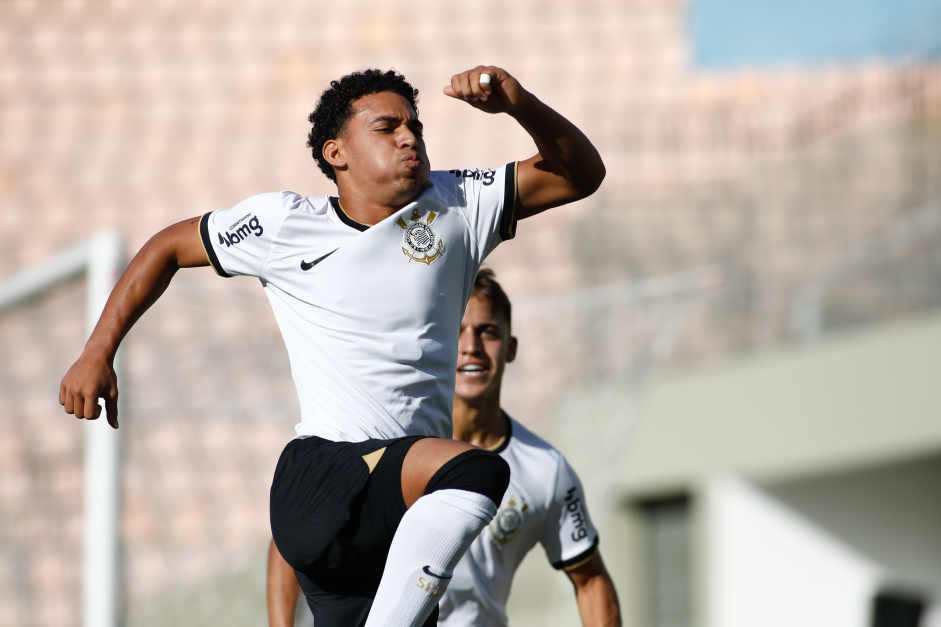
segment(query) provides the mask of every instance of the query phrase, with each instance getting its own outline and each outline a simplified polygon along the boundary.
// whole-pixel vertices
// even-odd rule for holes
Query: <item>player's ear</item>
[[[346,165],[345,146],[340,138],[326,140],[322,150],[325,160],[335,168],[344,168]]]
[[[506,362],[508,363],[513,362],[515,358],[517,353],[518,342],[516,336],[511,336],[508,341],[507,347],[507,351]]]

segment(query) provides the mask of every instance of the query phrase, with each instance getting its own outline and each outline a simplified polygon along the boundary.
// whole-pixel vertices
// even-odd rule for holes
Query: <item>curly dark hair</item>
[[[418,90],[412,87],[401,74],[392,69],[384,72],[377,69],[368,69],[364,71],[351,73],[331,82],[330,87],[323,92],[315,109],[307,119],[312,125],[307,144],[321,171],[332,181],[336,183],[336,176],[332,166],[327,162],[322,153],[324,144],[327,140],[336,138],[343,134],[347,124],[354,114],[353,103],[361,97],[375,93],[392,92],[403,96],[417,113]]]

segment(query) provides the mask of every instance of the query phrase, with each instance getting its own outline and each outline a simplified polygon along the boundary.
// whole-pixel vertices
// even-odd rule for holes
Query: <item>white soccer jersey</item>
[[[297,435],[315,435],[339,442],[413,435],[451,436],[451,414],[460,323],[482,261],[499,243],[514,236],[516,189],[515,163],[496,170],[456,170],[431,172],[427,186],[414,201],[373,227],[349,219],[334,197],[305,197],[292,192],[268,193],[250,198],[230,209],[207,214],[200,220],[200,234],[213,268],[222,276],[247,275],[260,278],[285,341],[300,402],[301,422],[296,428]]]
[[[510,430],[499,453],[509,464],[511,471],[510,483],[496,517],[473,543],[454,571],[453,577],[440,603],[439,627],[491,627],[507,625],[505,607],[510,591],[513,576],[527,553],[538,543],[543,545],[549,562],[557,569],[566,569],[581,563],[593,555],[597,548],[598,535],[589,518],[581,484],[576,474],[559,451],[514,420],[510,419]]]

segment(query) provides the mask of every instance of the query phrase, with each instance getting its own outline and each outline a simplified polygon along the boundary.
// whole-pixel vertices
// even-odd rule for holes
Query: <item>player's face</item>
[[[406,99],[392,91],[366,95],[353,103],[354,114],[348,123],[345,134],[340,139],[346,164],[346,175],[353,187],[353,191],[373,201],[393,206],[403,206],[415,198],[429,177],[430,167],[422,134],[422,125],[416,113]]]
[[[490,300],[474,291],[467,305],[462,321],[459,339],[455,394],[457,398],[469,403],[480,402],[494,397],[498,399],[505,364],[515,358],[517,339],[511,336],[508,322],[494,309]]]

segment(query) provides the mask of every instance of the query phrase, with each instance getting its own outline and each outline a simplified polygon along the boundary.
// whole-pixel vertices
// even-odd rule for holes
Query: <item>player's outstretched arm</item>
[[[114,428],[118,428],[117,396],[118,390],[113,364],[118,345],[136,321],[162,294],[179,267],[207,266],[209,261],[198,234],[198,217],[169,226],[151,238],[137,254],[120,277],[109,298],[100,318],[81,355],[65,375],[60,386],[59,401],[67,413],[73,414],[78,418],[97,419],[100,413],[99,398],[104,398],[108,422]]]
[[[293,627],[295,623],[297,605],[301,590],[293,569],[283,558],[272,540],[269,546],[267,568],[267,583],[266,590],[269,627]]]
[[[519,163],[517,218],[524,218],[548,209],[586,197],[598,189],[605,175],[605,168],[600,155],[587,137],[573,124],[522,87],[518,81],[503,69],[493,66],[480,66],[453,76],[444,93],[488,113],[506,113],[514,117],[535,141],[538,151],[536,155]],[[489,84],[486,78],[481,82],[482,75],[489,76]]]
[[[621,621],[618,599],[615,589],[602,560],[600,553],[596,553],[587,562],[567,572],[575,588],[576,596],[581,620],[583,627],[620,627]]]

